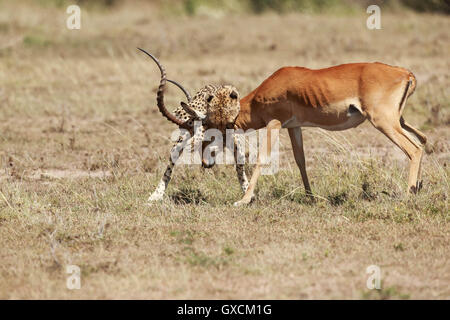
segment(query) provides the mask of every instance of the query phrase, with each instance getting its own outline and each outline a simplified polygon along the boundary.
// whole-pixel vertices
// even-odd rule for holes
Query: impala
[[[426,142],[426,136],[403,119],[402,114],[408,97],[414,92],[416,85],[416,77],[406,69],[376,62],[374,63],[352,63],[316,70],[300,67],[283,67],[269,77],[258,87],[240,101],[240,111],[235,123],[235,129],[259,129],[267,126],[267,147],[261,144],[256,166],[244,197],[234,205],[247,204],[254,198],[254,191],[261,169],[261,164],[271,151],[272,134],[278,135],[279,129],[287,127],[293,149],[294,157],[299,168],[305,189],[307,194],[312,195],[306,171],[301,127],[318,127],[328,130],[343,130],[356,127],[367,119],[405,153],[410,160],[408,184],[410,192],[416,193],[422,185],[418,181],[423,150],[423,146]]]

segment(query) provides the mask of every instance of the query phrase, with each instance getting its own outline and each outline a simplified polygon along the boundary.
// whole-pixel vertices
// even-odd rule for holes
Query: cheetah
[[[160,69],[161,77],[159,88],[157,94],[157,104],[160,111],[168,120],[178,125],[180,129],[184,129],[171,149],[171,155],[169,163],[155,190],[148,199],[149,203],[156,201],[162,200],[172,175],[173,169],[183,150],[188,143],[193,145],[201,143],[201,150],[203,155],[207,144],[204,140],[204,135],[207,129],[214,127],[224,133],[226,129],[233,129],[235,120],[238,116],[240,107],[239,100],[239,93],[237,89],[230,85],[207,85],[198,91],[192,99],[187,90],[180,84],[175,81],[167,79],[164,67],[160,63],[157,58],[142,49],[138,48],[152,59]],[[243,160],[245,156],[244,140],[238,137],[239,135],[233,135],[234,148],[233,152],[236,164],[236,172],[242,190],[245,194],[249,184],[244,168]],[[186,96],[188,103],[181,102],[181,105],[172,114],[167,110],[164,104],[164,92],[167,81],[177,86]],[[202,156],[202,166],[206,168],[210,168],[216,164],[214,158],[206,159]],[[195,122],[202,123],[196,127]]]

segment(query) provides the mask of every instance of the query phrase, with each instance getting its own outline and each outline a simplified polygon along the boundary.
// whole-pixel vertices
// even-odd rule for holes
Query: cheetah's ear
[[[202,120],[206,119],[206,115],[192,108],[184,102],[180,102],[181,106],[184,110],[185,111],[190,115],[194,117]]]

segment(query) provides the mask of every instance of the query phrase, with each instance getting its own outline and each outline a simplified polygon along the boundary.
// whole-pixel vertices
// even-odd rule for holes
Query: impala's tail
[[[417,82],[417,81],[413,73],[407,70],[406,71],[408,72],[408,76],[404,93],[401,100],[399,106],[399,108],[400,116],[403,112],[403,110],[405,106],[407,98],[413,94],[415,90]]]
[[[409,88],[408,97],[413,94],[416,88],[417,82],[415,75],[412,72],[408,71],[409,73],[409,80],[411,83],[411,84]]]

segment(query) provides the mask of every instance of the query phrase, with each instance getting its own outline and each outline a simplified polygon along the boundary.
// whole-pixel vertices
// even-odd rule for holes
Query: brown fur
[[[378,129],[403,150],[411,161],[408,184],[411,191],[416,192],[419,186],[418,179],[422,154],[422,146],[415,142],[426,143],[425,135],[405,122],[401,116],[407,98],[415,91],[416,79],[409,70],[377,62],[375,63],[350,63],[327,68],[314,70],[302,67],[283,67],[275,72],[258,87],[240,101],[241,111],[236,121],[236,127],[242,129],[259,129],[267,126],[267,129],[289,128],[295,157],[301,171],[306,191],[311,193],[306,172],[300,126],[319,127],[330,130],[343,130],[357,126],[367,118]],[[258,165],[246,194],[237,204],[247,203],[251,201],[259,172]]]

